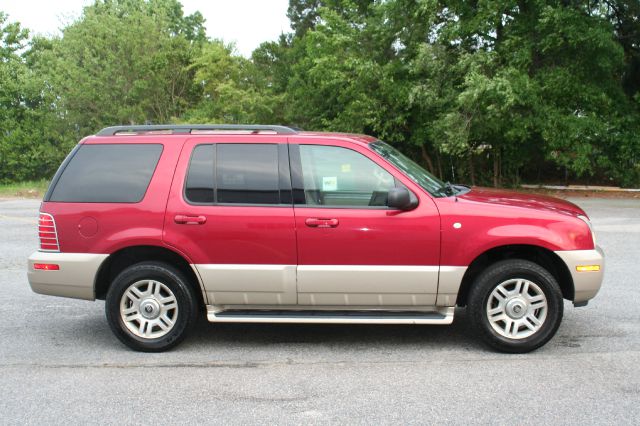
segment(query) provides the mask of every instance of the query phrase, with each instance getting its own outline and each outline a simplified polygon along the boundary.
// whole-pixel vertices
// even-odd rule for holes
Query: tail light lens
[[[60,268],[58,264],[52,264],[38,263],[34,263],[33,266],[34,270],[40,270],[53,271],[60,270]]]
[[[45,213],[40,213],[38,224],[38,231],[41,251],[56,252],[60,251],[57,232],[54,219],[52,215]]]

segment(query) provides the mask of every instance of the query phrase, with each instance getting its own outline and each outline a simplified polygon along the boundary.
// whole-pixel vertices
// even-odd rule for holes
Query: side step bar
[[[335,324],[435,324],[447,325],[453,323],[454,307],[439,308],[435,311],[371,311],[317,310],[313,311],[307,310],[217,310],[212,306],[208,306],[207,313],[208,321],[216,323],[312,323]]]

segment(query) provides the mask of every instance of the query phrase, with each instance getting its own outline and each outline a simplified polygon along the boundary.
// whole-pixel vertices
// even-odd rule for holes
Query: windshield
[[[379,141],[370,144],[371,149],[377,153],[382,157],[391,163],[413,181],[435,197],[444,197],[450,195],[446,184],[431,174],[401,152],[385,142]]]

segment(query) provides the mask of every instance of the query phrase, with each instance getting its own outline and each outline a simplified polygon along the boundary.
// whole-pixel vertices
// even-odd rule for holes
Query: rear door
[[[298,303],[302,305],[383,306],[433,306],[436,302],[439,266],[440,224],[438,211],[430,197],[423,192],[365,147],[338,141],[316,141],[308,145],[303,138],[298,143],[290,146],[298,247]],[[406,186],[418,199],[419,205],[411,211],[400,211],[386,208],[386,194],[393,186]]]
[[[221,305],[283,305],[296,303],[296,246],[287,145],[286,139],[278,136],[262,135],[248,137],[230,136],[190,139],[184,145],[173,182],[165,216],[164,241],[190,257],[201,278],[210,304]]]

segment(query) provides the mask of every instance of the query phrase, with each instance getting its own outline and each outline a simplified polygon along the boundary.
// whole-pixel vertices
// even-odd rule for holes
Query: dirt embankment
[[[518,188],[517,190],[521,192],[546,195],[561,198],[595,198],[618,199],[640,199],[640,192],[630,192],[609,190],[605,191],[599,190],[578,190],[572,189],[562,190],[546,189],[538,188],[534,189],[526,188]]]

